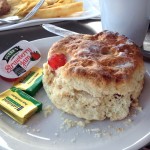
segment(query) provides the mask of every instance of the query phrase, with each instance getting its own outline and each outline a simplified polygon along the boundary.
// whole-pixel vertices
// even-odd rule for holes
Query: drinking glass
[[[138,46],[142,46],[144,39],[148,29],[149,24],[150,8],[150,0],[100,0],[101,14],[102,29],[104,30],[108,30],[112,31],[117,32],[126,36],[135,42]]]

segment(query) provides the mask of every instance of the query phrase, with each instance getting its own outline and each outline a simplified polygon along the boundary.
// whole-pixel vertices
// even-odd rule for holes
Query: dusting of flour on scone
[[[140,94],[143,87],[144,79],[144,65],[142,56],[138,47],[130,40],[124,36],[117,33],[106,31],[104,31],[94,35],[87,35],[83,34],[73,35],[66,37],[55,43],[50,49],[48,55],[48,60],[43,66],[43,85],[47,94],[54,105],[58,108],[66,112],[74,115],[80,118],[83,118],[89,120],[103,120],[106,118],[110,118],[110,120],[120,120],[125,118],[129,113],[130,108],[133,104],[136,108],[138,105],[138,98]]]

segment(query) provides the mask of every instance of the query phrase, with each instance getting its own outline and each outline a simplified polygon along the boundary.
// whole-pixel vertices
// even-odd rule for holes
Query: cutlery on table
[[[60,37],[65,37],[69,35],[75,34],[79,34],[77,32],[69,31],[71,30],[64,29],[60,27],[54,26],[56,25],[48,24],[42,24],[42,27],[46,30],[57,35],[62,36]]]
[[[40,0],[32,9],[25,17],[21,18],[18,16],[12,16],[0,19],[0,23],[2,23],[5,24],[3,23],[8,24],[12,24],[25,21],[31,18],[38,10],[42,5],[43,4],[45,0]]]

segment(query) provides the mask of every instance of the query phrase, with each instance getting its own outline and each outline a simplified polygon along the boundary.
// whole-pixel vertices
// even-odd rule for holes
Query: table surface
[[[55,35],[45,30],[39,25],[37,26],[24,28],[11,30],[7,31],[1,31],[0,34],[0,54],[3,50],[4,51],[16,43],[21,40],[27,40],[29,41],[38,39],[43,38],[55,36]],[[65,28],[76,32],[83,33],[93,34],[101,31],[102,29],[101,24],[99,20],[93,20],[93,19],[91,20],[73,21],[67,21],[54,23],[54,24],[63,28]]]
[[[30,41],[43,38],[55,36],[56,35],[45,30],[39,25],[38,26],[30,27],[19,29],[12,30],[6,31],[1,31],[0,34],[0,53],[1,53],[6,50],[10,47],[14,45],[16,43],[21,40],[26,40]],[[87,19],[89,20],[75,21],[69,21],[53,23],[56,25],[63,28],[71,30],[76,32],[83,33],[93,34],[102,31],[102,28],[101,23],[99,20]],[[150,52],[150,30],[149,30],[146,36],[143,47],[146,50]],[[148,58],[144,57],[145,61],[149,61],[150,63],[150,58]],[[142,148],[142,150],[143,150],[146,148]]]

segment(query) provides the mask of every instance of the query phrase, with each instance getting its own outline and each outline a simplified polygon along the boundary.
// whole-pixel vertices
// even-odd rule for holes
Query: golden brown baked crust
[[[144,75],[144,65],[142,56],[138,47],[130,40],[124,36],[117,33],[107,31],[103,31],[95,35],[87,35],[81,34],[69,36],[55,43],[50,49],[48,54],[48,58],[54,54],[59,53],[63,53],[67,57],[67,61],[65,65],[59,68],[54,72],[52,68],[46,63],[44,65],[44,69],[43,84],[46,91],[52,102],[59,108],[78,117],[84,118],[90,120],[102,120],[107,117],[113,120],[118,120],[122,119],[128,115],[131,104],[135,102],[138,103],[138,97],[140,94],[143,87]]]
[[[143,60],[138,47],[132,42],[124,36],[118,36],[118,33],[114,33],[106,31],[105,31],[98,34],[91,36],[93,35],[78,35],[70,36],[61,40],[52,47],[49,52],[48,57],[54,53],[64,53],[69,59],[65,66],[64,75],[70,77],[86,78],[86,80],[91,80],[92,83],[99,84],[97,81],[109,82],[111,81],[118,82],[122,82],[130,79],[131,75],[135,70],[135,69],[141,65],[143,65]]]

